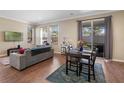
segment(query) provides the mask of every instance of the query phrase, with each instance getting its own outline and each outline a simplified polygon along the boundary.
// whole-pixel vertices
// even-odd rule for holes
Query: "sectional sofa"
[[[11,53],[10,56],[10,66],[11,66],[19,70],[22,70],[32,65],[40,62],[49,58],[53,57],[54,53],[53,49],[50,48],[52,47],[37,47],[39,48],[26,49],[24,53],[24,54],[15,53]]]

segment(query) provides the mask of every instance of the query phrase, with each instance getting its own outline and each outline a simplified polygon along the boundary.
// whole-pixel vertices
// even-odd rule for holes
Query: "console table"
[[[17,52],[19,48],[9,48],[11,49],[7,49],[7,56],[9,56],[11,52]]]

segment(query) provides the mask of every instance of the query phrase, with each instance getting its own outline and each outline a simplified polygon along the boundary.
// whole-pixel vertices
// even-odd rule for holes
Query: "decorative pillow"
[[[25,50],[24,48],[20,48],[19,51],[20,54],[24,54]]]

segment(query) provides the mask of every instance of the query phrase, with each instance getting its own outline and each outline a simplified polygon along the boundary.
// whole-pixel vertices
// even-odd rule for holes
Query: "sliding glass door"
[[[82,35],[84,43],[84,48],[89,49],[93,49],[94,47],[98,48],[98,56],[99,56],[103,57],[104,53],[104,43],[105,29],[104,19],[96,19],[94,20],[82,21]]]
[[[92,49],[93,43],[93,35],[91,34],[93,34],[91,21],[83,21],[82,24],[83,22],[82,32],[84,44],[84,48],[88,49]]]
[[[103,57],[104,55],[104,45],[105,41],[104,43],[105,37],[105,26],[104,19],[96,19],[98,20],[94,20],[93,23],[93,34],[94,32],[93,36],[94,38],[93,39],[93,43],[94,47],[98,48],[98,53],[100,57]]]

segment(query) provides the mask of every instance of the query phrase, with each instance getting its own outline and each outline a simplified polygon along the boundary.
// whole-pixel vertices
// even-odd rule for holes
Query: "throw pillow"
[[[19,51],[20,54],[24,54],[25,50],[24,48],[20,48]]]

